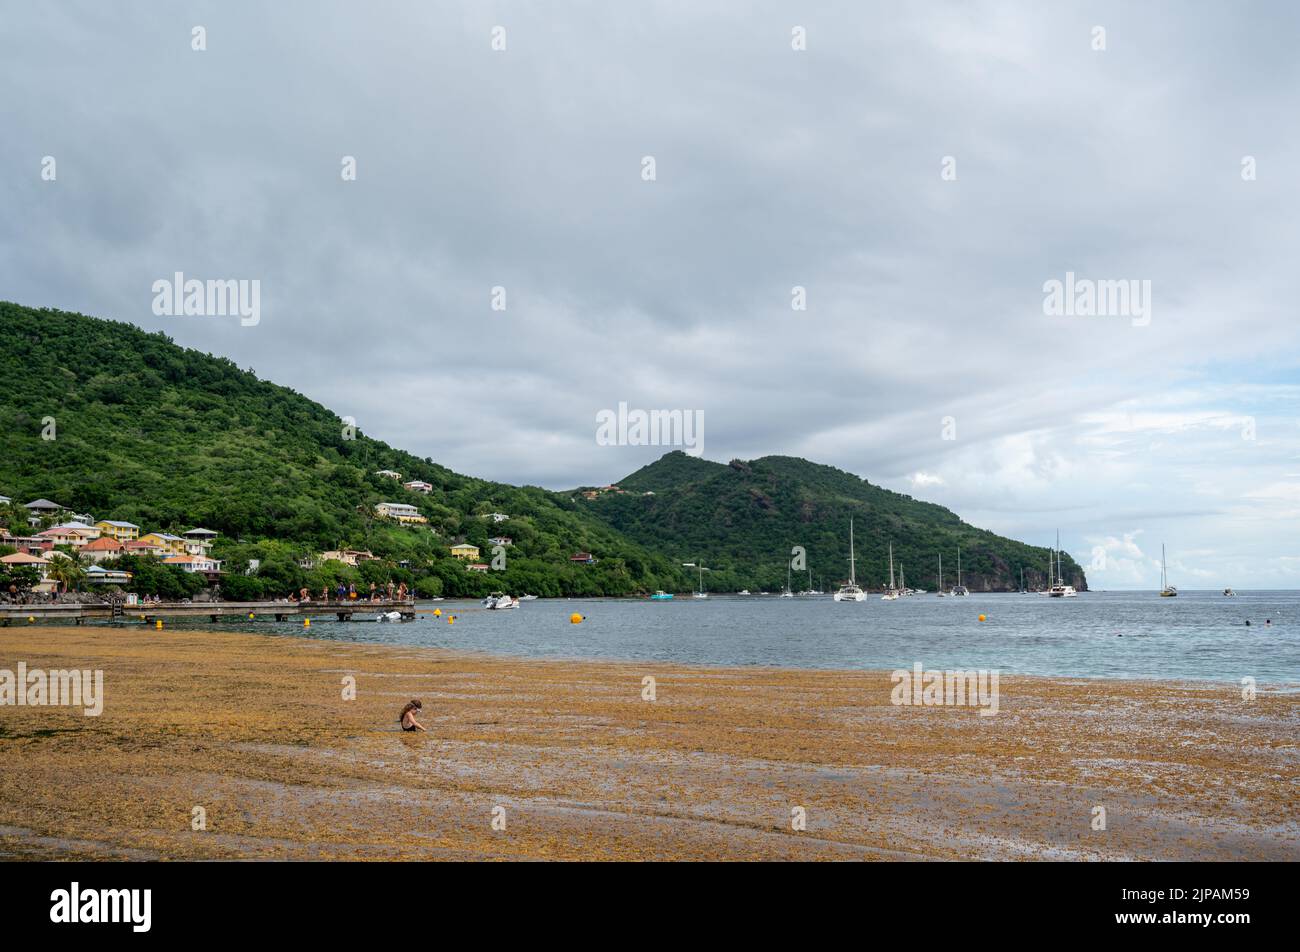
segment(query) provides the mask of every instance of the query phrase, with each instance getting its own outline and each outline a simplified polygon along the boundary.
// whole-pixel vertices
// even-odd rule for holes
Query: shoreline
[[[466,650],[385,645],[215,630],[37,626],[0,630],[0,667],[97,668],[104,670],[105,712],[96,718],[63,708],[1,707],[0,854],[8,858],[175,858],[952,859],[1300,859],[1300,827],[1293,809],[1300,697],[1265,687],[1247,704],[1234,682],[1158,681],[1006,675],[997,715],[983,717],[972,707],[900,707],[889,703],[889,671],[526,658]],[[401,734],[395,712],[408,697],[422,697],[428,734]],[[342,678],[356,678],[356,700],[341,699]],[[1096,806],[1107,811],[1107,830],[1091,829]],[[642,700],[646,675],[656,678],[656,700]],[[191,830],[194,807],[205,810],[206,830]],[[805,810],[806,830],[790,829],[795,807]],[[506,830],[492,829],[493,807],[504,808]]]

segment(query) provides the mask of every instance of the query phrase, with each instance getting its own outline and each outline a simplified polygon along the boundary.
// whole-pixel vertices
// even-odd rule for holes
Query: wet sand
[[[1264,690],[1247,703],[1238,685],[1002,677],[999,714],[982,718],[974,708],[901,707],[891,704],[889,672],[684,667],[659,664],[543,661],[225,632],[32,626],[0,630],[0,668],[101,668],[104,672],[106,707],[98,718],[67,708],[0,707],[0,858],[502,859],[1177,859],[1300,860],[1300,695]],[[428,735],[397,731],[396,712],[411,697],[422,698]],[[641,698],[646,675],[656,678],[656,701]],[[1106,830],[1093,829],[1095,806],[1106,808]],[[206,811],[206,829],[192,830],[195,806]],[[796,806],[806,812],[806,830],[791,829]],[[356,679],[355,700],[341,697],[347,675]]]

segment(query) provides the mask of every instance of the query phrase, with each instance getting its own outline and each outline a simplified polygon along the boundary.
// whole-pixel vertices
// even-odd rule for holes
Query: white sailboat
[[[779,598],[793,598],[794,596],[791,585],[791,565],[787,562],[787,584],[780,594]]]
[[[890,576],[889,585],[885,592],[881,597],[881,600],[891,601],[899,598],[900,593],[895,584],[894,569],[892,554],[892,541],[889,545],[889,566]]]
[[[1065,584],[1061,567],[1059,543],[1059,531],[1058,529],[1056,546],[1054,550],[1055,556],[1055,562],[1054,579],[1047,593],[1049,597],[1076,597],[1077,593],[1073,586]]]
[[[964,597],[969,595],[967,588],[962,584],[961,577],[960,546],[957,550],[957,583],[950,592],[950,595],[954,597]]]
[[[703,588],[703,571],[706,570],[702,563],[697,566],[699,570],[699,587],[697,592],[693,593],[692,597],[698,599],[705,599],[708,597]]]
[[[1161,597],[1174,597],[1178,594],[1176,588],[1168,584],[1167,575],[1167,566],[1165,554],[1165,546],[1162,542],[1162,557],[1161,561],[1162,567],[1162,587],[1159,593]]]
[[[936,593],[937,597],[945,597],[945,594],[943,590],[943,580],[942,557],[940,552],[938,559],[938,589]]]
[[[835,602],[861,602],[866,600],[866,593],[856,584],[854,543],[853,532],[853,521],[851,517],[850,524],[850,579],[848,583],[840,587],[833,597]]]

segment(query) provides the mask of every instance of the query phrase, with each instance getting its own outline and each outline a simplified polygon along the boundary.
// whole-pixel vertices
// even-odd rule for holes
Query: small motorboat
[[[658,590],[653,594],[649,596],[650,600],[670,600],[674,597],[673,593],[668,593],[662,590]]]
[[[389,621],[400,621],[402,616],[400,612],[396,611],[391,611],[387,612],[380,612],[376,620],[380,622]]]
[[[1237,593],[1231,588],[1225,588],[1223,595],[1229,597],[1236,597]]]
[[[518,608],[519,600],[505,593],[499,592],[494,592],[484,599],[482,603],[483,607],[489,610],[505,610]]]
[[[521,596],[520,600],[525,601],[538,600],[539,596],[531,594],[526,594]]]

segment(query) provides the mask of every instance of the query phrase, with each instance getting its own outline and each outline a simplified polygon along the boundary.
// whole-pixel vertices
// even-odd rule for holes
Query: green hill
[[[716,591],[744,587],[776,591],[785,585],[786,565],[794,546],[803,546],[812,575],[825,588],[848,576],[849,518],[854,517],[858,581],[868,587],[881,588],[888,582],[888,546],[892,541],[896,565],[904,567],[910,586],[935,591],[938,555],[943,554],[946,587],[955,583],[957,547],[961,547],[963,580],[972,591],[1015,590],[1023,566],[1027,586],[1039,588],[1048,571],[1050,551],[1007,539],[969,525],[948,509],[880,488],[852,474],[797,458],[777,456],[722,464],[696,459],[678,450],[628,476],[617,484],[625,493],[606,492],[584,503],[590,511],[635,541],[654,546],[680,562],[702,561],[713,570],[706,581]],[[1067,554],[1063,559],[1065,578],[1081,590],[1087,587],[1083,572]],[[807,574],[792,581],[796,590],[806,587]]]
[[[784,456],[722,465],[674,452],[621,481],[626,494],[604,493],[596,499],[469,478],[352,430],[332,411],[285,387],[260,380],[230,361],[177,346],[164,335],[77,314],[0,302],[0,493],[20,504],[41,496],[98,519],[129,520],[151,531],[179,532],[198,525],[222,532],[214,555],[227,561],[226,595],[256,597],[344,582],[406,581],[423,594],[482,596],[494,588],[553,597],[691,589],[694,577],[680,563],[701,560],[716,570],[708,579],[712,590],[780,589],[792,546],[804,546],[812,573],[827,585],[847,575],[847,517],[856,518],[859,581],[879,587],[886,579],[886,545],[890,539],[914,586],[933,589],[936,556],[942,551],[950,585],[960,543],[967,583],[973,590],[1015,587],[1021,565],[1032,585],[1045,573],[1049,553],[964,524],[950,511],[872,486],[850,473]],[[471,573],[447,551],[451,542],[468,541],[490,562],[489,536],[511,536],[504,572]],[[353,569],[332,561],[305,568],[299,561],[335,547],[369,550],[382,559]],[[374,514],[381,501],[410,503],[429,520],[426,526],[401,526]],[[126,567],[178,595],[178,571],[133,562]],[[391,470],[434,485],[429,495],[408,491],[378,470]],[[22,531],[27,512],[0,506],[0,522]],[[572,564],[568,558],[580,550],[597,555],[593,565]],[[1066,575],[1082,589],[1083,573],[1067,558]],[[253,558],[261,565],[252,576],[242,572]],[[494,523],[491,513],[507,513],[509,521]]]
[[[614,594],[690,585],[678,565],[626,539],[564,495],[533,487],[517,487],[467,477],[346,428],[337,414],[289,389],[260,380],[227,360],[180,347],[161,334],[77,314],[0,303],[0,430],[5,436],[0,459],[0,493],[20,504],[42,496],[78,512],[137,523],[146,529],[175,532],[200,525],[223,533],[216,554],[238,570],[251,558],[259,559],[267,595],[334,582],[341,571],[347,581],[422,580],[421,592],[479,596],[494,588],[552,596]],[[447,552],[449,543],[464,539],[480,547],[482,562],[491,560],[489,536],[511,536],[504,573],[471,574]],[[342,547],[369,550],[397,565],[368,565],[359,573],[328,562],[329,571],[304,571],[297,563],[302,556]],[[401,527],[373,515],[379,501],[409,502],[430,520],[427,527]],[[384,468],[434,485],[431,495],[406,491],[393,479],[374,474]],[[596,565],[573,565],[567,560],[578,550],[598,554]],[[11,513],[0,521],[21,527],[26,513]],[[491,512],[509,514],[509,522],[493,523]]]

